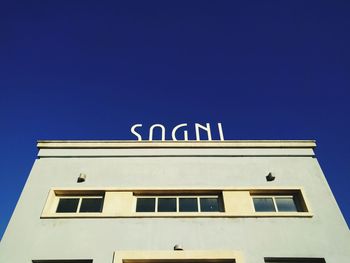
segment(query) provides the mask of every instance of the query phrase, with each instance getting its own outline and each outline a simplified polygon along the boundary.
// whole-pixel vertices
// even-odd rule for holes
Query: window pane
[[[179,198],[179,211],[182,212],[198,212],[198,205],[197,198]]]
[[[91,263],[94,261],[92,260],[34,260],[31,262],[36,263]]]
[[[215,212],[219,211],[219,202],[218,198],[200,198],[200,203],[201,211],[204,212]]]
[[[155,198],[137,198],[137,201],[136,212],[155,212]]]
[[[295,203],[293,197],[276,197],[275,199],[278,211],[289,211],[296,212],[298,211]]]
[[[76,212],[77,210],[78,205],[79,201],[79,198],[60,198],[58,206],[56,212],[59,213],[65,213]]]
[[[325,263],[325,260],[322,258],[265,258],[265,263]]]
[[[82,201],[79,212],[102,212],[103,202],[103,198],[83,198]]]
[[[176,212],[176,198],[158,198],[158,212]]]
[[[253,198],[254,205],[256,213],[257,212],[274,212],[276,211],[274,205],[272,198]]]

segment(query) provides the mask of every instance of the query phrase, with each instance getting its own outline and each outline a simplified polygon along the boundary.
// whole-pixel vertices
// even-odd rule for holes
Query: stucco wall
[[[134,154],[117,156],[79,157],[67,156],[69,151],[56,150],[62,157],[43,158],[36,160],[7,230],[0,245],[0,262],[9,263],[30,262],[34,259],[59,259],[92,258],[94,263],[112,262],[114,251],[135,250],[161,250],[172,251],[174,244],[181,244],[185,250],[216,250],[241,251],[244,257],[244,262],[253,263],[264,262],[263,257],[324,257],[327,263],[347,263],[350,257],[350,238],[349,231],[322,173],[317,160],[310,154],[287,154],[289,149],[264,149],[264,153],[259,149],[245,157],[237,148],[236,155],[228,155],[226,150],[215,149],[215,153],[204,156],[197,156],[185,149],[164,149],[155,156],[138,156]],[[40,219],[49,191],[53,187],[73,187],[78,189],[84,187],[111,187],[147,188],[166,188],[237,187],[302,187],[313,217],[303,218],[130,218]],[[80,173],[87,174],[86,182],[78,184],[76,180]],[[265,177],[270,171],[276,177],[275,181],[267,182]],[[55,150],[51,150],[47,156],[55,156]],[[86,149],[78,151],[90,152]]]

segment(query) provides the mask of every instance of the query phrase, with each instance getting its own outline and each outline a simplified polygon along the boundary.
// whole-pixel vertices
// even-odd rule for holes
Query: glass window
[[[79,213],[84,212],[102,212],[103,206],[103,198],[102,196],[96,197],[74,196],[76,197],[67,198],[69,197],[63,197],[59,198],[59,202],[56,211],[56,213],[77,213],[79,210]]]
[[[182,212],[198,212],[198,203],[197,198],[179,198],[179,211]]]
[[[294,198],[292,197],[277,197],[275,198],[276,204],[278,211],[285,212],[291,211],[289,212],[297,212],[298,210],[294,201]]]
[[[265,263],[325,263],[327,262],[323,259],[325,258],[265,258]]]
[[[92,260],[34,260],[31,262],[36,263],[91,263],[94,261]]]
[[[177,211],[176,204],[176,198],[158,198],[158,212],[175,212]]]
[[[259,197],[255,197],[254,199],[253,197],[254,208],[255,206],[255,211],[260,212],[274,212],[276,211],[273,200],[272,198]]]
[[[79,198],[60,198],[59,201],[58,206],[56,212],[57,213],[75,213],[77,210],[79,202]]]
[[[82,200],[79,212],[102,212],[103,199],[101,198],[82,198]]]
[[[197,196],[193,195],[166,196],[162,195],[160,196],[138,196],[136,199],[136,212],[175,212],[173,213],[182,212],[218,212],[222,211],[222,201],[219,196],[201,195]]]
[[[136,212],[155,212],[155,198],[137,198],[137,201]]]
[[[257,212],[307,212],[307,208],[303,207],[302,203],[299,204],[298,202],[303,202],[301,196],[296,194],[295,194],[290,195],[282,196],[284,195],[262,196],[253,196],[253,201],[256,213]]]
[[[219,210],[219,205],[218,198],[200,198],[200,207],[202,212],[218,212]]]

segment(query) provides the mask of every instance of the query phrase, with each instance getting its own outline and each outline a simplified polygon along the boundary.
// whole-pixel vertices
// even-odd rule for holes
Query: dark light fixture
[[[177,251],[182,251],[183,249],[181,245],[177,244],[174,246],[174,250]]]
[[[82,173],[81,172],[77,180],[77,183],[80,183],[85,182],[86,178],[86,175]]]
[[[273,176],[271,172],[266,176],[266,180],[269,181],[274,181],[275,180],[275,176]]]

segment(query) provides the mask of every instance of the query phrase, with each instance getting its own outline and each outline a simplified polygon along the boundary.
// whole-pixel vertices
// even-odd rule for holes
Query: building
[[[314,141],[169,141],[161,142],[133,141],[38,141],[39,153],[0,245],[0,262],[7,263],[68,263],[233,263],[265,263],[269,262],[310,263],[348,263],[350,258],[350,233],[312,150],[316,145]]]

